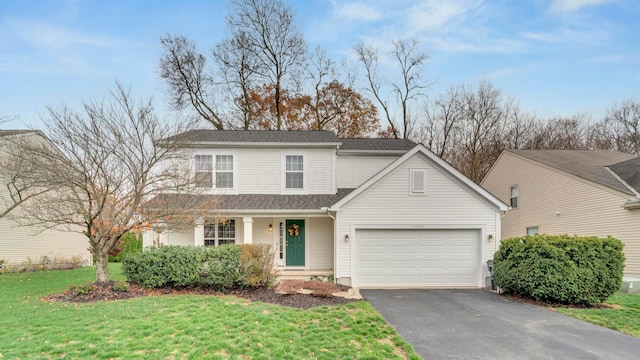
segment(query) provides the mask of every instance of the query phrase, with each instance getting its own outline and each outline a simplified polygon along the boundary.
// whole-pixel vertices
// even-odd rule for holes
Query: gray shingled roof
[[[26,133],[33,132],[32,130],[0,130],[0,137],[6,136],[10,136],[20,134]]]
[[[406,151],[411,149],[417,144],[412,141],[407,139],[397,139],[375,138],[340,138],[339,141],[342,142],[341,150],[402,150]]]
[[[214,209],[225,210],[319,210],[324,207],[328,207],[334,204],[354,190],[355,189],[338,189],[338,194],[298,195],[256,194],[224,195],[176,195],[168,194],[160,195],[149,202],[150,205],[158,201],[170,203],[177,196],[195,196],[199,197],[198,201],[209,206],[214,203]],[[195,207],[198,208],[197,201]]]
[[[574,175],[631,195],[635,195],[606,169],[607,166],[635,158],[635,156],[629,154],[607,150],[506,150],[518,155],[561,170]]]
[[[183,141],[222,143],[235,143],[239,142],[256,143],[338,143],[339,141],[332,131],[279,131],[257,130],[193,130],[177,135]]]
[[[607,167],[630,186],[638,192],[640,192],[640,156],[632,159],[621,162],[609,166]]]

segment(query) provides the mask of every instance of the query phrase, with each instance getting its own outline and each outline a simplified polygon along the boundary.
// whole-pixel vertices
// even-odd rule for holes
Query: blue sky
[[[293,9],[310,48],[320,45],[337,59],[345,57],[355,60],[352,47],[360,42],[387,47],[394,38],[416,38],[429,56],[424,76],[435,83],[428,92],[433,97],[455,83],[475,83],[482,79],[489,79],[507,95],[514,97],[523,109],[543,115],[570,115],[580,112],[592,113],[597,118],[603,116],[607,107],[618,101],[640,98],[640,2],[633,0],[375,0],[368,1],[317,0],[285,0]],[[224,35],[226,30],[224,18],[228,8],[228,1],[32,0],[1,0],[0,5],[0,116],[16,119],[3,127],[38,126],[48,106],[78,106],[81,99],[101,99],[117,79],[129,87],[136,96],[147,97],[153,95],[161,112],[168,115],[163,85],[156,71],[161,53],[159,38],[166,33],[183,35],[197,42],[202,51],[209,51]]]

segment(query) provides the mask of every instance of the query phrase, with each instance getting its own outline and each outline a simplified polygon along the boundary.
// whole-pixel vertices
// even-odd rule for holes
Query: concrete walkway
[[[424,359],[640,359],[640,339],[575,319],[541,307],[509,299],[484,290],[436,290],[412,289],[408,290],[360,290],[361,293]]]

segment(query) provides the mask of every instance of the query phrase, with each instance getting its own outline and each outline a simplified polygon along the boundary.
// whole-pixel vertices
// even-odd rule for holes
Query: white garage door
[[[364,287],[416,286],[437,287],[456,287],[479,286],[479,230],[368,230],[356,231],[356,272],[357,286]]]

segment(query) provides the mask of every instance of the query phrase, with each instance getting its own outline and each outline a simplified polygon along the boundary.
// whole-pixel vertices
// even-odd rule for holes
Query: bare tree
[[[530,130],[532,135],[529,141],[524,147],[528,149],[550,149],[561,150],[588,149],[591,119],[589,115],[582,113],[567,118],[561,117],[552,118]]]
[[[234,104],[237,108],[241,122],[240,128],[248,130],[252,127],[253,123],[251,108],[250,91],[255,85],[255,79],[257,75],[259,67],[258,59],[254,55],[245,45],[247,43],[246,34],[241,31],[236,31],[231,38],[225,40],[217,45],[213,51],[213,56],[217,63],[222,78],[226,87],[226,91],[232,100],[230,103]]]
[[[411,120],[411,102],[424,95],[423,91],[430,85],[424,81],[421,76],[422,68],[428,58],[427,54],[419,51],[417,42],[413,40],[409,41],[397,40],[393,42],[393,49],[391,53],[400,71],[396,78],[384,78],[379,74],[380,54],[378,49],[361,43],[355,47],[356,54],[365,71],[368,86],[367,90],[371,93],[381,108],[388,125],[387,135],[396,138],[407,138],[411,135],[413,124]],[[387,93],[395,95],[397,103],[401,110],[401,124],[396,121],[393,112],[394,104],[389,102]]]
[[[182,36],[175,36],[167,34],[160,39],[165,52],[160,61],[159,69],[161,78],[164,79],[169,88],[174,108],[180,110],[190,106],[204,119],[213,125],[216,129],[221,130],[225,128],[225,122],[220,110],[216,107],[217,103],[214,98],[216,91],[214,79],[207,71],[206,64],[206,57],[197,51],[195,43]]]
[[[65,107],[48,109],[48,116],[45,123],[49,145],[26,141],[17,144],[24,163],[31,169],[38,169],[35,175],[44,187],[51,190],[28,201],[20,209],[23,223],[44,228],[56,228],[79,232],[85,235],[96,261],[96,281],[101,282],[109,281],[108,264],[108,254],[125,234],[132,230],[139,229],[155,219],[161,221],[182,219],[186,222],[190,220],[188,214],[196,197],[190,196],[174,197],[185,200],[155,205],[152,212],[144,205],[153,198],[164,193],[182,194],[191,192],[193,180],[189,170],[189,162],[182,158],[178,148],[179,137],[171,136],[185,128],[187,124],[172,125],[160,121],[155,114],[151,101],[133,100],[128,90],[117,84],[108,101],[84,101],[82,110],[78,111]]]
[[[615,105],[607,110],[607,114],[602,123],[602,131],[604,136],[615,150],[632,154],[640,155],[640,103],[633,100],[627,100]]]
[[[287,82],[292,82],[299,68],[303,65],[306,52],[306,45],[303,37],[296,25],[293,11],[280,0],[231,0],[232,10],[227,20],[230,28],[234,32],[243,34],[242,46],[255,57],[258,65],[257,72],[263,82],[274,87],[274,103],[276,114],[277,131],[283,128],[281,112],[281,104],[283,100],[281,93]]]

